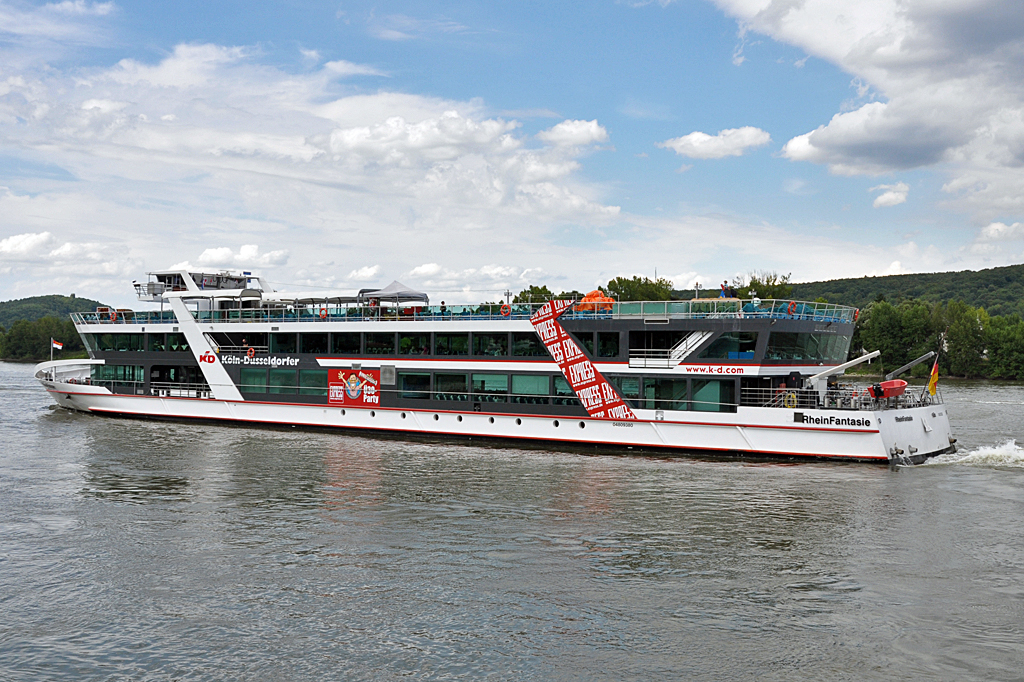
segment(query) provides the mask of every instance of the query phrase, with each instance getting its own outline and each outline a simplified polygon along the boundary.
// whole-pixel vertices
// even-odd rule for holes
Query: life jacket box
[[[908,384],[903,380],[895,379],[874,384],[867,389],[872,397],[878,399],[895,397],[904,394],[906,388]]]

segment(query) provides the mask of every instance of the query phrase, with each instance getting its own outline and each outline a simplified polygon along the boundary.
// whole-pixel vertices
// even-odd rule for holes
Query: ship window
[[[267,389],[267,370],[258,368],[242,368],[240,374],[240,383],[239,390],[243,392],[254,393],[266,393]]]
[[[736,412],[735,397],[735,382],[731,380],[703,380],[693,379],[693,388],[692,409],[696,411],[721,412]]]
[[[163,352],[165,349],[165,341],[164,334],[148,334],[148,350],[154,352]]]
[[[360,354],[361,350],[360,345],[360,334],[357,332],[346,332],[344,333],[334,333],[331,335],[332,343],[332,353],[337,354]]]
[[[274,394],[297,394],[297,371],[288,369],[269,369],[269,393]]]
[[[538,376],[534,375],[512,375],[512,403],[531,404],[548,404],[548,399],[550,379],[549,375]]]
[[[140,382],[144,381],[144,370],[143,366],[113,365],[92,365],[90,374],[93,381],[100,381],[122,383]]]
[[[588,356],[594,357],[594,334],[591,332],[585,332],[581,333],[573,333],[572,336],[576,341],[578,346],[585,351]]]
[[[545,347],[535,332],[529,332],[525,333],[513,333],[513,356],[547,356],[548,353]],[[547,388],[544,392],[547,393]]]
[[[469,334],[435,334],[435,355],[469,355]]]
[[[641,378],[632,376],[617,376],[608,378],[613,385],[624,399],[629,400],[635,406],[634,401],[638,400],[640,396],[640,392]]]
[[[328,333],[305,333],[301,335],[301,353],[326,354],[328,351]]]
[[[430,373],[398,373],[399,396],[404,399],[425,399],[429,398],[430,392]]]
[[[425,355],[430,353],[430,337],[429,333],[404,333],[399,335],[399,353],[409,355]]]
[[[270,336],[270,353],[295,353],[297,350],[297,335],[293,333],[272,333]]]
[[[473,400],[480,402],[505,402],[508,389],[508,375],[502,374],[473,374],[472,378]]]
[[[145,339],[143,334],[101,334],[94,337],[95,350],[104,351],[141,351],[145,349],[144,343]]]
[[[467,401],[467,386],[466,375],[462,374],[435,374],[434,379],[435,399],[439,400],[460,401]]]
[[[706,349],[699,354],[698,358],[719,359],[753,359],[757,340],[757,332],[727,332],[722,334]]]
[[[299,370],[299,393],[302,395],[311,395],[326,396],[328,392],[328,375],[327,370]]]
[[[554,376],[554,397],[551,402],[556,405],[581,405],[574,391],[564,376]]]
[[[672,410],[687,410],[687,379],[651,378],[644,378],[644,408],[649,409]]]
[[[393,333],[366,333],[366,354],[371,355],[391,355],[395,353],[395,337]]]
[[[629,346],[630,350],[666,350],[670,349],[678,342],[691,333],[690,331],[680,330],[675,331],[629,331]]]
[[[473,355],[496,356],[504,356],[508,355],[508,334],[495,334],[473,333]]]
[[[598,357],[619,357],[619,332],[598,332]]]
[[[837,334],[787,333],[772,332],[769,337],[765,358],[767,362],[779,362],[796,361],[804,363],[813,363],[826,362],[834,364],[842,363],[847,358],[851,337]]]
[[[176,352],[185,352],[189,351],[189,346],[184,334],[177,333],[175,334],[168,334],[166,344],[168,350]]]

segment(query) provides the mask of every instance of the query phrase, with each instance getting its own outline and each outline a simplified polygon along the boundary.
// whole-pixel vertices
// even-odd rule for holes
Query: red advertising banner
[[[540,308],[531,318],[531,323],[590,416],[596,418],[620,421],[636,421],[636,416],[615,390],[596,369],[571,337],[556,319],[576,302],[569,300],[552,300]]]
[[[329,405],[346,406],[379,406],[380,394],[380,370],[364,370],[330,369],[328,375],[328,397]]]

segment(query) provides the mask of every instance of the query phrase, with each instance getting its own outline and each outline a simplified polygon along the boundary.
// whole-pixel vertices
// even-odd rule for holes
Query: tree
[[[950,373],[957,376],[970,377],[982,376],[990,318],[984,309],[974,308],[961,301],[957,300],[947,303],[946,314],[947,329],[945,335],[945,347]]]
[[[991,318],[988,337],[988,353],[989,363],[986,374],[993,378],[1012,379],[1019,380],[1024,379],[1024,322],[1014,316],[997,316]]]
[[[5,359],[27,361],[41,361],[50,357],[50,338],[64,342],[63,350],[54,352],[54,358],[66,358],[85,357],[84,347],[72,321],[58,319],[54,317],[44,317],[35,321],[21,320],[14,322],[6,332],[0,333],[0,357]]]
[[[646,277],[634,277],[630,279],[618,277],[609,281],[606,288],[607,293],[621,301],[651,301],[670,300],[673,285],[670,280],[663,278],[652,280]]]
[[[791,274],[780,275],[774,271],[752,271],[748,275],[734,278],[733,284],[740,298],[752,298],[756,296],[763,299],[787,299],[792,297],[793,286],[789,283]]]

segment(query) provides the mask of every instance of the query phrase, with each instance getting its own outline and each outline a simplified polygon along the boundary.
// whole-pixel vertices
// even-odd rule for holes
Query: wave
[[[1024,448],[1017,445],[1015,440],[1011,439],[1002,444],[994,446],[984,446],[968,451],[938,456],[927,461],[923,465],[955,465],[978,466],[1024,467]]]

